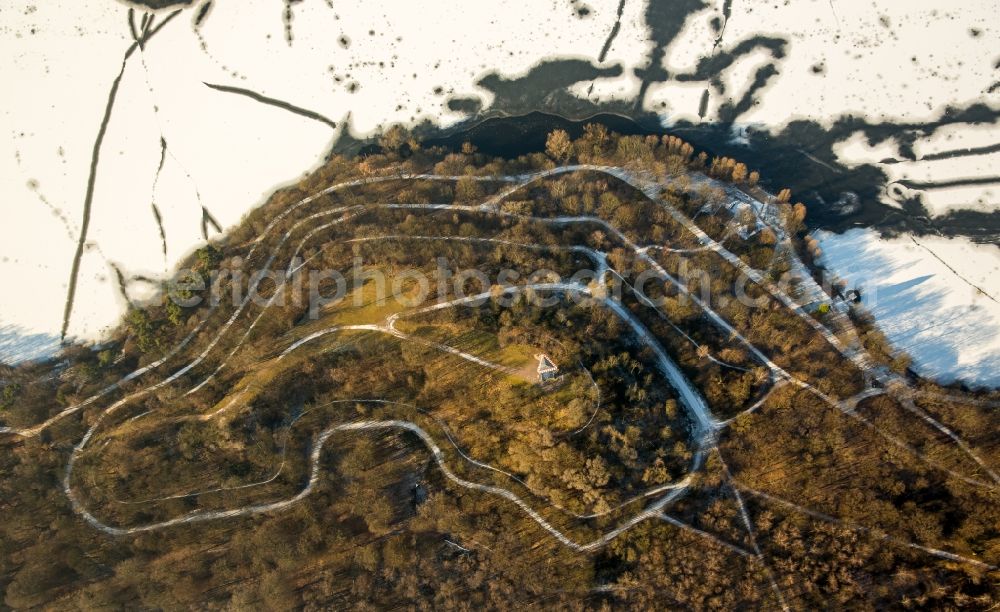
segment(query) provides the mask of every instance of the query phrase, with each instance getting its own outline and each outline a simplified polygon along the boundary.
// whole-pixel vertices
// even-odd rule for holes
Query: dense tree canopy
[[[800,231],[807,212],[786,189],[775,198],[756,187],[760,175],[735,159],[709,158],[675,136],[620,136],[591,124],[576,141],[560,130],[549,135],[544,151],[512,159],[489,158],[469,146],[453,151],[424,148],[401,129],[386,132],[379,153],[356,159],[336,157],[297,184],[277,191],[228,235],[192,255],[160,302],[132,310],[102,347],[71,346],[54,362],[0,368],[0,422],[15,432],[0,433],[0,588],[6,607],[216,609],[627,607],[639,609],[988,608],[1000,604],[997,396],[908,380],[906,357],[892,349],[865,314],[826,298],[814,309],[788,307],[809,289],[792,264],[811,250]],[[754,208],[734,206],[731,190],[738,188],[773,210],[781,226],[768,225]],[[539,353],[558,364],[559,376],[540,383],[535,369]],[[559,174],[557,163],[613,167]],[[692,405],[692,394],[705,402],[711,421],[707,428]],[[665,364],[674,364],[689,389],[678,384]],[[247,271],[279,270],[262,281]],[[316,304],[342,288],[345,299]],[[521,185],[509,177],[543,172]],[[594,274],[567,287],[581,269]],[[872,364],[849,357],[862,349]],[[639,190],[636,177],[659,189]],[[431,301],[410,304],[423,290]],[[243,302],[254,288],[262,300]]]

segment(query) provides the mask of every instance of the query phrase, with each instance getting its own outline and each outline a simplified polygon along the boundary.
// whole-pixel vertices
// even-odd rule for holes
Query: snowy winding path
[[[500,203],[518,190],[552,175],[589,170],[621,179],[667,210],[672,217],[696,236],[703,248],[716,252],[820,333],[826,341],[875,379],[906,387],[906,382],[877,368],[861,347],[845,346],[835,334],[810,316],[801,305],[700,230],[691,220],[658,199],[661,185],[620,168],[590,165],[570,165],[525,175],[470,177],[475,180],[512,183],[511,187],[475,206],[447,204],[381,204],[381,208],[465,211],[523,218],[550,224],[586,223],[603,227],[642,261],[695,302],[712,322],[745,345],[779,379],[811,391],[822,400],[877,429],[853,410],[860,400],[884,391],[870,388],[851,398],[838,402],[780,368],[741,335],[731,325],[648,255],[650,247],[633,244],[620,230],[600,218],[580,216],[535,217],[500,211]],[[333,425],[316,437],[311,454],[312,467],[306,487],[290,499],[223,511],[196,512],[158,523],[131,527],[115,527],[104,524],[84,507],[71,487],[74,464],[105,419],[129,403],[174,382],[205,360],[247,307],[249,297],[240,304],[195,359],[162,380],[125,396],[104,409],[75,447],[67,465],[62,487],[75,512],[96,528],[111,535],[127,535],[190,523],[279,511],[309,496],[319,477],[319,460],[324,444],[334,433],[392,428],[410,431],[420,438],[450,481],[461,487],[482,491],[511,501],[562,543],[578,551],[590,551],[603,545],[636,524],[654,517],[700,532],[663,514],[665,508],[688,488],[691,476],[657,491],[668,491],[630,519],[594,540],[579,544],[550,524],[517,495],[506,489],[468,481],[456,476],[446,465],[441,450],[425,430],[411,422],[400,420],[362,421]],[[582,293],[602,304],[627,323],[638,340],[652,350],[662,373],[674,388],[697,426],[694,435],[698,448],[691,468],[699,469],[706,451],[715,448],[715,432],[733,421],[720,422],[712,416],[704,400],[642,323],[621,302],[592,294],[586,286],[570,283],[540,283],[507,290],[572,291]],[[186,347],[207,323],[207,319],[156,362],[133,372],[89,398],[32,427],[22,429],[0,428],[0,432],[31,438],[59,420],[89,406],[133,380],[154,371]],[[469,177],[401,174],[356,179],[337,184],[304,198],[275,217],[251,246],[246,258],[250,258],[276,225],[289,214],[327,194],[353,186],[396,180],[456,180]],[[341,326],[317,332],[288,347],[279,359],[323,334],[352,329],[387,333],[407,341],[419,341],[485,367],[504,368],[449,346],[413,338],[395,329],[396,314],[383,324]],[[311,228],[296,246],[295,255],[320,231],[347,221],[368,206],[339,207],[309,215],[298,222],[281,237],[263,266],[269,271],[279,251],[299,228],[318,219],[344,213],[339,219]],[[558,248],[585,253],[596,261],[602,275],[617,272],[608,266],[606,254],[580,246],[529,245],[494,241],[527,248]],[[918,416],[949,436],[997,482],[1000,478],[955,434],[923,412]],[[260,313],[216,369],[217,373],[239,349],[264,312]],[[910,449],[916,456],[954,476],[997,491],[998,486],[970,479],[932,462],[914,449]],[[741,498],[736,494],[752,542],[754,533]],[[954,560],[983,564],[945,551],[938,551]],[[465,239],[457,237],[410,237],[416,239]],[[745,412],[751,412],[763,405],[766,397]],[[284,282],[296,271],[289,264]],[[754,542],[755,556],[762,559],[762,553]],[[489,293],[464,299],[489,298]],[[927,552],[937,550],[909,544]],[[447,307],[439,304],[423,311]],[[196,392],[208,379],[188,392]],[[781,601],[781,592],[774,583],[776,594]]]

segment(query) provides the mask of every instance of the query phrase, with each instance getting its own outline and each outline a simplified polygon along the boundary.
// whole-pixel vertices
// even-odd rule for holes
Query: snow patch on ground
[[[894,346],[912,356],[915,370],[922,375],[947,383],[959,380],[971,385],[1000,387],[1000,248],[993,245],[976,244],[965,238],[913,237],[907,234],[887,240],[871,229],[854,229],[840,235],[827,232],[816,233],[823,252],[821,261],[830,271],[848,281],[850,287],[862,287],[863,303]]]
[[[48,358],[59,350],[60,344],[58,336],[41,333],[34,333],[21,327],[10,325],[0,325],[0,353],[3,357],[3,363],[14,364]]]

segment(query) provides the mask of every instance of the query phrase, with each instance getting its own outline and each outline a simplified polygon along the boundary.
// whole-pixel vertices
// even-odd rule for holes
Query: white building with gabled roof
[[[546,354],[538,354],[534,356],[538,361],[537,372],[539,382],[544,382],[556,378],[559,373],[559,369],[551,359]]]

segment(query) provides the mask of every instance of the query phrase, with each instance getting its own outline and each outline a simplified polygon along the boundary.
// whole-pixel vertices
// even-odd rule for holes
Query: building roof
[[[534,355],[538,362],[537,372],[540,374],[558,371],[558,368],[554,363],[547,355],[544,354]]]

